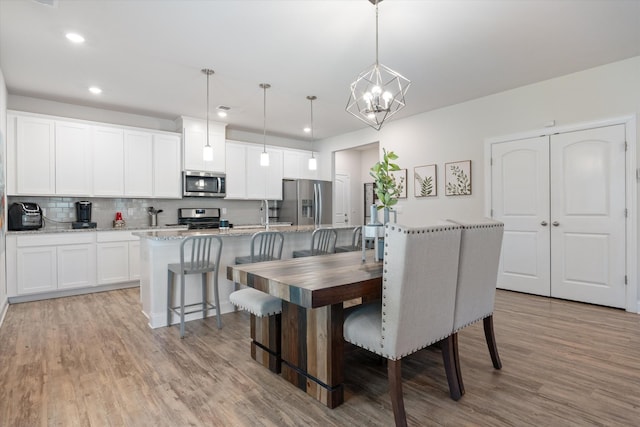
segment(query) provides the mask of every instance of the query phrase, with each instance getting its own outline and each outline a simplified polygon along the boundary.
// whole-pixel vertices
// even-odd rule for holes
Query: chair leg
[[[174,275],[172,271],[168,270],[167,283],[167,327],[171,326],[171,310],[173,302],[172,303],[173,289],[173,281]]]
[[[461,365],[459,356],[458,337],[457,332],[453,334],[453,356],[455,363],[455,368],[459,386],[460,394],[463,395],[465,394],[465,390],[462,377],[461,370]]]
[[[208,301],[207,296],[207,273],[202,273],[201,277],[202,297],[202,318],[206,320],[207,314],[207,305]]]
[[[501,369],[502,365],[499,356],[498,352],[494,333],[493,322],[493,314],[483,319],[483,323],[484,327],[485,337],[488,347],[494,368],[497,369]]]
[[[219,298],[218,279],[218,270],[217,269],[210,273],[214,275],[214,300],[216,312],[217,327],[220,329],[222,328],[221,313]]]
[[[180,301],[180,338],[184,338],[185,332],[185,303],[184,305],[185,297],[185,275],[181,273],[181,278]]]
[[[443,360],[451,398],[456,401],[460,399],[463,393],[461,389],[461,378],[459,375],[459,370],[457,369],[456,356],[456,341],[457,334],[453,334],[440,341]]]
[[[401,360],[391,360],[389,359],[387,364],[388,366],[388,376],[391,400],[396,427],[402,426],[405,427],[407,426],[406,414],[404,406],[401,378]]]

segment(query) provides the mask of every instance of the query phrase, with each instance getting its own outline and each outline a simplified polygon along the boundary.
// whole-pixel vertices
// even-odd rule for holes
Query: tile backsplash
[[[145,227],[149,225],[148,207],[153,207],[164,211],[158,215],[158,225],[173,224],[177,223],[177,212],[179,208],[226,208],[228,213],[220,215],[234,224],[259,224],[263,215],[261,208],[261,201],[250,201],[200,198],[187,198],[179,200],[160,199],[96,198],[48,197],[31,197],[11,196],[7,198],[8,206],[15,202],[33,202],[39,204],[44,211],[45,221],[45,229],[71,228],[71,223],[76,221],[75,202],[83,200],[92,202],[92,221],[97,223],[97,227],[103,229],[112,228],[116,212],[122,212],[123,218],[126,222],[127,227]]]

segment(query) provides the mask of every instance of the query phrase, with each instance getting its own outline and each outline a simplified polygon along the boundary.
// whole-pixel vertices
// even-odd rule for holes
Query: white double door
[[[626,256],[625,147],[625,125],[616,125],[593,129],[492,144],[491,199],[493,217],[505,223],[505,228],[498,284],[499,288],[621,308],[625,307]]]

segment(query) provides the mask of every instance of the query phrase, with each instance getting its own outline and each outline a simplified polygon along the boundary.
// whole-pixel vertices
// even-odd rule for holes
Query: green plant
[[[415,180],[417,181],[419,189],[419,195],[422,197],[431,195],[433,192],[433,176],[429,176],[423,179],[416,171],[415,173]]]
[[[401,178],[398,183],[395,176],[391,173],[394,171],[399,171],[400,167],[391,161],[397,160],[398,156],[392,151],[387,152],[383,147],[383,160],[376,163],[370,170],[370,175],[375,179],[375,193],[380,203],[377,208],[379,210],[385,208],[389,209],[397,203],[398,197],[402,192],[404,188],[404,178]]]
[[[447,183],[446,189],[449,195],[471,195],[471,184],[469,178],[465,172],[458,166],[451,166],[450,170],[452,175],[456,178],[456,183]]]

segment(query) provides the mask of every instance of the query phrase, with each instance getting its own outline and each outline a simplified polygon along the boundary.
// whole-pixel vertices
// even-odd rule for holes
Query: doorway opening
[[[334,177],[334,224],[357,226],[365,223],[365,217],[368,213],[365,207],[365,184],[373,183],[373,179],[369,174],[370,169],[379,159],[379,141],[369,144],[333,152]]]

